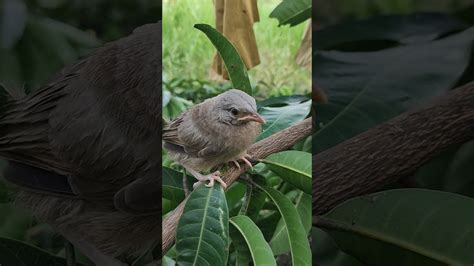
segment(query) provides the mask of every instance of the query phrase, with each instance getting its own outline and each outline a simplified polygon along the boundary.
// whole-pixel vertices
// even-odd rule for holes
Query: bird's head
[[[215,102],[215,111],[219,121],[231,125],[243,125],[254,122],[264,124],[265,121],[257,112],[256,102],[254,98],[242,91],[234,89],[222,93],[214,98]]]

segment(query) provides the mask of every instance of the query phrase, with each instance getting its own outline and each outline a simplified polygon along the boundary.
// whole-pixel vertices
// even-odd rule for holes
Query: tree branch
[[[430,104],[415,110],[406,112],[391,120],[373,128],[334,147],[313,156],[313,215],[324,214],[343,201],[356,196],[373,192],[395,182],[399,179],[413,173],[425,163],[449,147],[462,144],[474,138],[474,81],[433,100]]]
[[[264,158],[274,153],[289,149],[297,143],[297,142],[310,135],[312,131],[312,118],[308,118],[300,122],[273,135],[258,142],[251,146],[248,152],[251,157],[257,159]],[[173,245],[175,236],[176,228],[180,217],[183,211],[186,200],[182,201],[178,207],[169,214],[162,223],[162,254],[166,254],[169,249]],[[243,173],[248,170],[248,166],[241,166],[240,170],[234,166],[230,167],[228,171],[224,175],[223,179],[228,187]]]

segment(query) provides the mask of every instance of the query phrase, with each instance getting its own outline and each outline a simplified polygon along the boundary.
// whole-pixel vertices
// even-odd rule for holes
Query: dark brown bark
[[[449,147],[462,144],[474,138],[474,82],[472,82],[433,100],[427,105],[412,111],[408,111],[389,121],[373,128],[334,147],[313,156],[313,215],[324,214],[343,201],[353,197],[376,191],[412,173],[435,156]]]
[[[297,143],[297,142],[310,135],[312,131],[312,118],[308,118],[296,124],[254,144],[250,148],[248,152],[253,159],[259,159],[264,158],[274,153],[289,149]],[[185,201],[182,201],[176,209],[171,212],[162,223],[162,254],[166,254],[169,249],[173,245],[176,231],[176,227],[185,205]],[[243,173],[248,170],[248,166],[244,165],[239,169],[233,165],[224,175],[223,179],[228,187]]]

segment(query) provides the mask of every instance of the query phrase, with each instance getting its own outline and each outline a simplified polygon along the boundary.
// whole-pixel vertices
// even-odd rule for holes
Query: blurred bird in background
[[[4,174],[5,178],[17,186],[17,193],[13,196],[16,203],[31,210],[38,220],[51,224],[59,232],[97,265],[123,265],[116,257],[140,256],[159,242],[161,229],[161,130],[162,126],[161,109],[161,52],[161,22],[139,27],[129,36],[107,44],[92,55],[71,66],[65,68],[46,84],[22,98],[15,98],[0,87],[0,97],[6,104],[0,105],[0,156],[10,162]]]

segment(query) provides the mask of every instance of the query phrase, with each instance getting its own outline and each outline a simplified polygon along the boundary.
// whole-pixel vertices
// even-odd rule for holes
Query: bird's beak
[[[238,121],[254,121],[263,124],[267,123],[266,122],[259,114],[255,113],[251,113],[239,118],[238,117]]]

